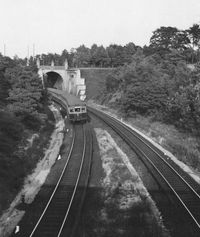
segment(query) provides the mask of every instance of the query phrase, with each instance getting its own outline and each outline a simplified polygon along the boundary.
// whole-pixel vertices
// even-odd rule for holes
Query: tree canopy
[[[198,134],[200,123],[200,85],[200,70],[197,66],[195,70],[192,70],[188,67],[184,58],[176,48],[161,56],[159,52],[146,56],[140,49],[133,55],[131,63],[121,67],[108,75],[106,81],[106,89],[104,96],[116,93],[116,92],[121,95],[116,102],[123,113],[128,116],[138,113],[144,115],[150,115],[159,120],[176,125],[179,128]]]
[[[24,121],[31,117],[38,120],[42,122],[45,117],[40,111],[42,107],[41,101],[42,99],[42,84],[41,79],[40,79],[38,74],[32,71],[29,68],[15,67],[7,70],[5,75],[11,86],[11,88],[9,91],[8,102],[9,100],[8,109],[9,111],[15,113],[17,117],[18,116],[21,117]]]

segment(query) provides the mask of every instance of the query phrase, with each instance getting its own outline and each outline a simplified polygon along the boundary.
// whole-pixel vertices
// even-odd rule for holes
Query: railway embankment
[[[106,80],[107,75],[113,71],[115,69],[111,68],[81,68],[81,77],[85,78],[86,90],[86,99],[93,99],[101,95],[105,88]]]
[[[148,139],[155,145],[165,153],[179,166],[193,178],[197,182],[200,184],[200,159],[199,142],[200,138],[192,136],[192,135],[178,131],[173,125],[166,124],[156,121],[152,121],[150,117],[144,117],[140,115],[135,115],[135,117],[130,117],[124,118],[122,114],[116,109],[112,109],[114,108],[102,105],[98,105],[92,101],[88,101],[90,105],[97,107],[101,110],[119,119],[136,130]]]
[[[165,227],[169,228],[171,236],[188,236],[188,227],[184,228],[183,223],[189,223],[184,219],[188,219],[186,217],[182,218],[181,212],[177,208],[177,206],[168,201],[168,197],[161,187],[161,185],[163,189],[163,184],[160,183],[160,179],[156,179],[153,174],[152,176],[153,171],[149,170],[143,163],[140,158],[136,155],[130,149],[125,143],[126,137],[121,138],[108,126],[103,122],[91,113],[90,115],[92,119],[91,120],[95,127],[99,128],[100,127],[107,130],[112,136],[115,140],[118,146],[122,150],[126,153],[128,158],[132,165],[137,171],[138,175],[139,175],[148,191],[158,207],[162,214]],[[110,196],[111,202],[115,207],[117,202],[116,198],[118,194],[118,191],[111,195]],[[145,236],[161,236],[161,234],[157,235],[158,229],[154,226],[154,233],[148,231]],[[119,172],[114,173],[118,181],[123,175],[123,167],[121,170],[119,167]],[[169,163],[173,163],[172,158],[167,151],[162,148],[164,153],[168,153],[165,156]],[[113,224],[116,220],[118,218],[119,212],[116,212],[111,222],[111,229]],[[116,161],[115,159],[114,165],[109,167],[108,172],[110,175],[115,168]],[[107,110],[113,117],[114,115],[114,111],[109,111],[109,109],[104,107],[103,110]],[[106,228],[105,221],[103,226],[104,230],[109,231],[109,223]],[[99,192],[104,194],[104,188],[100,189],[99,187]],[[108,157],[110,162],[111,156],[108,148]],[[99,205],[102,206],[106,203],[101,200]],[[145,227],[146,225],[144,219],[141,221]],[[112,216],[112,212],[108,211],[109,217]],[[135,184],[137,188],[137,183],[133,183],[133,188]],[[115,123],[113,118],[113,128]],[[119,228],[120,224],[114,228]],[[195,236],[193,231],[191,236]],[[180,173],[183,173],[179,167]],[[156,143],[151,139],[154,144],[156,145]],[[98,124],[95,120],[99,120]],[[111,139],[103,139],[107,141]],[[118,156],[114,155],[114,159]],[[134,140],[133,136],[130,138]],[[133,207],[133,214],[135,212]],[[160,146],[157,143],[158,148]],[[125,217],[127,215],[124,213]],[[94,106],[97,108],[97,105]],[[98,200],[98,198],[95,199]]]
[[[133,236],[133,234],[139,236],[171,236],[163,224],[162,217],[159,211],[140,178],[140,173],[136,172],[134,166],[138,165],[136,159],[136,154],[127,150],[124,153],[124,147],[121,147],[123,142],[120,139],[113,131],[109,129],[97,119],[92,117],[91,121],[95,131],[96,142],[94,142],[94,153],[90,182],[86,198],[85,205],[81,218],[82,234],[86,236],[120,236]],[[151,189],[157,189],[159,188],[154,186],[151,182]],[[134,165],[129,161],[134,159]],[[149,177],[146,177],[150,182]]]
[[[42,151],[44,155],[37,163],[36,166],[30,175],[27,176],[24,180],[24,184],[22,188],[11,203],[8,209],[4,211],[0,218],[0,236],[4,237],[5,236],[9,236],[12,231],[17,225],[17,223],[21,220],[25,213],[25,209],[20,207],[21,204],[25,206],[33,202],[34,199],[40,190],[41,187],[45,181],[49,173],[51,168],[54,164],[58,156],[60,151],[60,147],[62,143],[64,134],[61,132],[64,128],[65,124],[63,119],[59,112],[56,108],[51,106],[50,108],[54,115],[56,124],[55,128],[52,134],[51,134],[47,148],[38,144],[38,147],[33,150],[33,146],[28,149],[32,148],[33,155],[36,157],[38,155],[37,148],[38,148],[40,152]],[[44,146],[44,138],[39,137],[37,138],[42,140]],[[34,140],[30,142],[34,145]],[[45,134],[42,135],[45,136]]]

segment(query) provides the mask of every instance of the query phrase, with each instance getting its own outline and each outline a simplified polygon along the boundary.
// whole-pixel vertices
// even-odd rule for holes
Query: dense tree
[[[126,70],[124,76],[124,86],[122,100],[123,110],[129,114],[134,111],[138,112],[142,114],[151,113],[163,108],[166,102],[167,98],[167,94],[166,90],[165,85],[161,79],[163,74],[157,70],[156,61],[152,58],[147,58],[136,63],[132,63]]]
[[[7,204],[11,193],[18,188],[22,183],[25,172],[25,162],[24,157],[18,156],[17,151],[18,148],[24,134],[24,128],[22,124],[17,117],[10,113],[4,111],[0,111],[0,185],[0,193],[1,191],[0,200],[0,213],[1,213],[3,205]]]
[[[175,27],[164,27],[162,26],[153,32],[153,35],[150,40],[150,46],[155,47],[153,48],[158,48],[163,49],[168,51],[170,49],[175,47],[177,43],[176,38],[177,32],[178,34],[178,29]]]
[[[4,73],[0,71],[0,107],[2,104],[2,106],[6,104],[7,102],[7,100],[6,100],[8,96],[8,90],[10,87],[9,83],[8,82],[5,78]]]
[[[132,58],[133,56],[136,52],[139,47],[134,44],[134,43],[131,42],[127,44],[124,46],[124,55],[125,61],[126,63],[130,63],[132,62]]]
[[[73,56],[72,52],[70,53],[65,49],[64,49],[61,54],[60,61],[59,59],[59,64],[57,65],[64,65],[66,59],[68,61],[68,65],[72,67],[73,65]]]
[[[41,127],[41,121],[44,121],[45,117],[44,112],[44,105],[40,103],[42,98],[41,81],[38,77],[34,62],[30,67],[25,67],[26,63],[26,60],[19,59],[16,55],[13,60],[8,57],[4,57],[0,54],[0,194],[0,215],[3,209],[7,208],[9,203],[19,189],[22,184],[25,176],[35,165],[37,161],[41,156],[43,148],[40,154],[37,153],[37,158],[32,152],[34,148],[27,148],[27,138],[36,132],[42,133],[45,131],[39,128],[47,129],[46,125]],[[38,143],[37,138],[33,143],[33,144]]]
[[[11,113],[3,111],[0,111],[0,145],[1,149],[0,152],[5,154],[8,155],[12,154],[12,153],[16,148],[22,136],[23,130],[24,129],[18,118]]]
[[[150,40],[150,45],[144,47],[144,51],[146,55],[149,55],[155,53],[160,53],[160,55],[164,55],[169,53],[169,51],[175,49],[181,52],[186,61],[189,62],[193,63],[199,60],[199,55],[200,55],[199,51],[200,37],[200,25],[198,24],[194,24],[193,26],[188,29],[184,30],[180,30],[175,27],[165,27],[163,26],[155,30]]]
[[[106,51],[104,47],[102,46],[98,47],[97,48],[95,54],[95,62],[94,60],[95,66],[100,67],[106,67],[108,65],[109,61],[109,59]]]
[[[175,125],[179,128],[198,134],[200,123],[200,79],[200,68],[196,66],[192,71],[186,64],[184,52],[179,49],[171,49],[166,53],[162,55],[158,52],[151,53],[147,56],[142,50],[138,49],[132,58],[132,62],[119,68],[119,69],[108,75],[106,82],[106,94],[115,93],[121,94],[120,99],[117,100],[118,105],[126,115],[131,115],[137,113],[145,115],[151,114],[155,118]]]
[[[33,121],[34,124],[37,120],[38,122],[34,125],[39,125],[39,123],[43,122],[45,118],[46,118],[44,114],[40,112],[42,107],[41,103],[42,95],[42,84],[40,79],[38,75],[30,70],[29,68],[16,67],[10,70],[8,70],[7,69],[6,76],[9,81],[11,85],[11,89],[9,91],[9,95],[8,99],[9,103],[8,106],[8,110],[14,113],[21,118],[22,121],[28,125],[31,125],[30,120],[34,120]]]
[[[2,56],[0,53],[0,70],[1,72],[5,72],[6,68],[11,68],[15,66],[16,66],[16,62],[10,58],[8,57]]]
[[[84,45],[82,45],[75,49],[73,47],[69,53],[66,49],[62,51],[61,55],[57,54],[50,53],[46,54],[36,55],[36,58],[40,58],[41,65],[51,65],[52,59],[56,65],[63,65],[66,59],[67,59],[70,67],[115,67],[123,65],[132,61],[132,57],[135,53],[139,47],[131,42],[123,46],[115,44],[112,44],[105,48],[101,45],[93,44],[90,49]],[[31,65],[36,63],[36,59],[30,56],[29,63]],[[25,64],[20,64],[23,65]]]
[[[86,45],[83,45],[79,46],[76,50],[76,52],[74,56],[74,62],[77,67],[85,67],[89,66],[90,60],[90,49],[85,46]]]
[[[16,64],[17,66],[17,61],[14,59],[13,61],[11,58],[7,57],[5,57],[0,54],[0,106],[5,106],[7,104],[8,90],[10,88],[10,84],[8,80],[5,77],[5,73],[6,69],[15,67]]]
[[[194,25],[187,30],[190,40],[190,41],[192,45],[193,49],[195,49],[195,47],[199,47],[200,41],[200,25],[198,24],[192,24]]]
[[[194,25],[187,30],[189,39],[190,39],[191,45],[193,50],[192,59],[192,64],[194,61],[199,61],[199,56],[198,54],[200,46],[200,25],[196,24],[192,24]],[[196,52],[195,50],[197,49],[198,51]],[[195,59],[196,57],[196,60]]]
[[[199,98],[200,92],[199,87],[198,87],[191,84],[190,85],[183,87],[182,87],[177,91],[173,97],[169,98],[169,100],[167,104],[168,114],[167,116],[171,123],[175,123],[177,126],[199,135],[199,130],[197,129],[200,125],[200,96]]]
[[[174,44],[175,42],[174,48],[178,50],[184,50],[188,48],[190,43],[190,40],[188,36],[187,31],[181,30],[179,30],[176,35],[175,37],[175,41]]]
[[[98,55],[97,54],[98,48],[97,44],[93,44],[91,47],[90,52],[90,59],[91,61],[90,62],[91,66],[96,66],[96,62],[98,61]]]
[[[146,55],[149,55],[154,53],[158,53],[162,56],[166,54],[170,53],[171,50],[176,50],[183,54],[184,58],[185,57],[184,52],[189,48],[190,40],[188,36],[188,32],[185,30],[178,30],[177,28],[173,27],[161,27],[159,28],[153,32],[153,35],[150,40],[150,44],[148,48],[146,45],[144,49]]]
[[[108,53],[109,59],[110,57],[111,67],[115,67],[120,66],[125,64],[124,55],[125,57],[124,53],[124,49],[123,46],[114,44],[112,45],[111,45],[106,49]]]

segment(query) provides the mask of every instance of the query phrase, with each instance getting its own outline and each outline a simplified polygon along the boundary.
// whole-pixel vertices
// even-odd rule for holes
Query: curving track
[[[40,218],[34,228],[29,237],[36,236],[44,236],[53,237],[66,236],[66,232],[70,237],[73,230],[73,226],[77,224],[78,221],[77,216],[78,215],[74,216],[74,212],[76,209],[76,215],[80,210],[82,205],[83,199],[83,195],[85,191],[85,187],[88,181],[90,166],[92,148],[88,144],[92,144],[91,139],[90,129],[86,126],[80,125],[75,125],[75,135],[70,153],[65,166],[63,170],[62,174],[50,199]],[[82,186],[80,188],[80,182]]]
[[[79,220],[80,215],[83,204],[89,179],[90,170],[92,155],[92,134],[90,124],[86,123],[87,124],[74,124],[74,132],[71,147],[60,177],[50,198],[47,204],[38,220],[34,225],[31,222],[30,226],[20,226],[20,230],[17,234],[12,236],[18,236],[43,237],[47,236],[50,237],[71,236],[71,237],[76,235],[76,231]]]
[[[94,109],[90,108],[88,111],[102,120],[116,132],[120,135],[125,142],[139,155],[143,162],[146,166],[151,172],[155,178],[160,180],[164,185],[165,192],[171,195],[173,195],[176,200],[175,205],[179,206],[180,213],[174,213],[174,215],[184,215],[185,222],[188,224],[188,232],[183,236],[200,236],[200,186],[188,175],[184,172],[170,159],[166,155],[147,140],[129,127],[125,125],[118,120],[104,113]]]

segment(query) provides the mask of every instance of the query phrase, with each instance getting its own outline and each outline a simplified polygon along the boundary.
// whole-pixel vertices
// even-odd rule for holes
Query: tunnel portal
[[[57,73],[52,71],[51,72],[47,72],[44,77],[44,81],[45,87],[55,88],[58,89],[62,90],[63,88],[63,81],[62,77]]]

